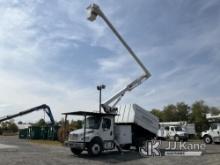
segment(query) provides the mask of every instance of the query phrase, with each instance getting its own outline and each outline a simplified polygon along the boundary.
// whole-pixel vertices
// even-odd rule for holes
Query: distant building
[[[27,128],[31,126],[31,124],[27,123],[23,123],[21,124],[17,124],[19,130]]]

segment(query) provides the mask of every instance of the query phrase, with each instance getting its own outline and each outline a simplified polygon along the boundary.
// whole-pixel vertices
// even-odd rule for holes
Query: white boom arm
[[[151,75],[150,73],[143,64],[133,51],[128,45],[122,37],[116,30],[114,27],[101,10],[98,5],[94,4],[92,4],[87,8],[88,12],[88,20],[93,21],[95,20],[98,15],[104,20],[113,32],[124,46],[137,63],[143,70],[144,72],[144,74],[129,84],[115,95],[101,105],[106,113],[111,113],[116,111],[117,110],[115,107],[116,105],[121,99],[127,91],[130,91],[139,85],[144,81],[150,77]],[[113,105],[111,106],[109,105],[113,103]]]

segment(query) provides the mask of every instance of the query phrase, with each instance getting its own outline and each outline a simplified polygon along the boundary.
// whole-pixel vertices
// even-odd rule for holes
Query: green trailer
[[[40,139],[48,139],[48,135],[49,127],[47,126],[43,126],[45,127],[41,127],[41,130]]]
[[[50,126],[48,130],[48,140],[57,140],[58,138],[58,132],[59,126]]]
[[[28,138],[31,139],[41,139],[41,127],[36,126],[32,126],[28,128]]]

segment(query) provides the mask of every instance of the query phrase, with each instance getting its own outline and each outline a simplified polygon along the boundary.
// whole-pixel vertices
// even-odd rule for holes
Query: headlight
[[[85,132],[88,134],[94,133],[94,130],[89,130],[91,131]]]

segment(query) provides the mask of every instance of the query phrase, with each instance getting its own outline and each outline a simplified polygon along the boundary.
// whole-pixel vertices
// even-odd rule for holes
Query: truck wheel
[[[187,142],[188,140],[188,138],[185,138],[183,141]]]
[[[80,155],[82,152],[82,150],[73,148],[70,148],[71,152],[76,155]]]
[[[180,141],[180,137],[177,135],[174,136],[174,141],[179,142]]]
[[[209,135],[205,135],[203,139],[206,144],[211,144],[212,143],[212,139]]]
[[[93,156],[97,156],[100,155],[103,149],[101,142],[100,142],[96,140],[95,140],[91,142],[88,147],[88,151],[89,155]]]

